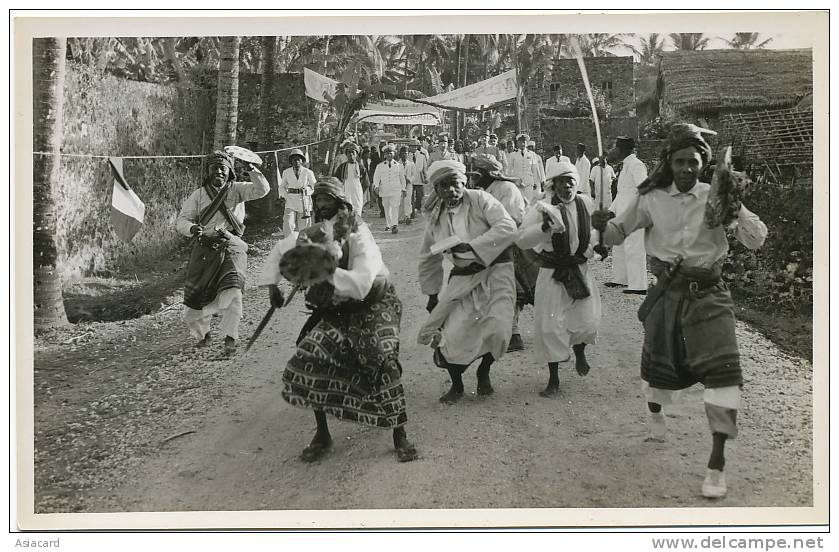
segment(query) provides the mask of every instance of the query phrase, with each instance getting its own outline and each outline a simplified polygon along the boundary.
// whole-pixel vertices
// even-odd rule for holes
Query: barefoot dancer
[[[552,166],[545,185],[545,200],[539,201],[527,211],[517,242],[521,248],[537,250],[542,266],[536,282],[534,314],[535,320],[535,349],[538,358],[549,366],[548,386],[539,394],[544,397],[556,396],[559,390],[559,363],[569,360],[573,349],[576,371],[581,375],[587,374],[590,368],[585,355],[586,344],[594,344],[601,318],[601,303],[596,283],[589,269],[588,260],[593,256],[590,215],[595,209],[589,196],[577,194],[578,176],[575,167],[569,162],[561,162]]]
[[[699,174],[711,157],[711,149],[698,128],[691,125],[677,125],[672,130],[658,167],[638,188],[639,195],[612,221],[608,211],[597,211],[592,215],[593,225],[603,231],[606,245],[618,245],[635,230],[642,229],[652,271],[660,280],[638,312],[645,328],[640,372],[651,417],[651,440],[662,440],[666,434],[662,405],[673,403],[677,392],[699,382],[705,386],[704,402],[712,436],[712,448],[702,492],[705,497],[722,497],[726,494],[724,447],[726,440],[737,435],[736,416],[739,406],[742,381],[732,298],[721,276],[721,268],[729,249],[725,226],[732,227],[735,238],[752,250],[761,247],[767,234],[766,226],[735,198],[726,202],[733,216],[722,225],[709,228],[704,221],[711,185],[699,181]]]
[[[284,370],[282,396],[290,405],[314,409],[317,428],[314,438],[302,452],[301,459],[310,463],[322,456],[333,446],[325,414],[379,428],[393,429],[393,443],[400,463],[417,458],[415,447],[408,441],[405,429],[407,421],[406,406],[401,379],[402,368],[399,359],[399,330],[402,308],[377,245],[368,227],[356,217],[338,179],[324,176],[315,184],[313,194],[315,222],[332,224],[341,255],[338,266],[326,281],[309,287],[305,301],[314,309],[297,339],[297,349]],[[259,285],[268,286],[271,305],[282,306],[283,295],[277,284],[283,279],[279,270],[280,259],[300,240],[305,241],[306,237],[293,234],[277,243],[266,260]]]
[[[420,331],[418,342],[434,347],[434,361],[437,366],[448,370],[452,383],[451,388],[439,401],[454,403],[463,396],[462,374],[474,360],[481,359],[477,374],[479,395],[491,395],[493,391],[489,375],[492,363],[502,357],[510,340],[516,288],[512,257],[509,249],[515,238],[516,224],[499,201],[484,191],[466,189],[465,165],[456,161],[444,160],[433,163],[429,170],[429,180],[435,190],[426,202],[427,223],[420,253],[419,276],[422,293],[429,296],[427,307],[429,319]],[[443,254],[454,264],[446,289],[440,294],[443,284]],[[443,248],[444,241],[457,244]]]

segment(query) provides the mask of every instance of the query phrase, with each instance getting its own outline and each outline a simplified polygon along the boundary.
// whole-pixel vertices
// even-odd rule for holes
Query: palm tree
[[[729,48],[738,49],[763,49],[767,44],[773,40],[772,36],[760,42],[760,33],[753,33],[747,32],[745,33],[735,33],[731,39],[720,38],[725,41]]]
[[[258,137],[260,150],[270,150],[273,145],[272,135],[276,111],[272,107],[273,88],[275,77],[275,60],[278,40],[277,36],[262,36],[260,40],[261,59],[260,64],[262,70],[259,103]],[[274,158],[270,153],[264,161],[264,167],[263,171],[271,186],[272,192],[263,198],[254,202],[253,214],[259,219],[270,217],[274,214],[274,201],[277,185]]]
[[[620,33],[615,34],[605,33],[591,33],[587,34],[576,35],[581,50],[584,57],[611,57],[616,55],[612,50],[616,48],[625,47],[626,45],[623,39],[624,34]]]
[[[640,37],[641,49],[631,46],[630,47],[634,54],[638,56],[639,62],[643,65],[655,65],[658,59],[664,51],[664,41],[659,33],[652,33],[645,37]]]
[[[33,155],[33,257],[34,279],[34,329],[39,331],[68,324],[64,306],[60,274],[57,269],[58,254],[55,240],[56,222],[56,208],[53,190],[58,186],[60,161],[60,150],[63,137],[63,94],[65,75],[66,40],[62,38],[38,38],[33,40],[33,151],[44,153]]]
[[[675,49],[680,50],[703,50],[708,46],[710,39],[702,33],[671,33],[670,36],[672,42]]]
[[[220,47],[220,56],[218,78],[216,114],[216,121],[213,146],[213,150],[220,150],[226,145],[234,145],[236,140],[238,99],[239,52],[240,37],[222,37]]]

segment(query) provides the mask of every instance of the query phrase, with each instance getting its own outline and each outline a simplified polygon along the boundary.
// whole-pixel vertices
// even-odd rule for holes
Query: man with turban
[[[720,274],[729,249],[725,225],[709,227],[704,218],[712,186],[699,180],[700,171],[711,160],[711,149],[702,135],[703,129],[690,125],[674,125],[658,166],[638,187],[638,195],[612,220],[609,211],[596,211],[592,217],[593,226],[602,231],[606,245],[620,244],[636,231],[642,231],[652,270],[659,280],[637,314],[645,327],[641,363],[641,376],[650,417],[650,440],[664,441],[666,430],[662,406],[674,403],[679,391],[698,383],[704,384],[704,404],[712,435],[712,448],[701,493],[707,497],[723,497],[727,490],[723,472],[725,441],[737,435],[736,418],[743,381],[735,332],[734,305],[729,291]],[[737,199],[728,205],[737,216],[728,226],[739,241],[752,250],[761,247],[767,234],[766,226]]]
[[[333,443],[327,423],[326,415],[382,429],[392,429],[395,450],[400,463],[417,458],[416,448],[408,441],[405,427],[407,423],[406,404],[401,380],[402,368],[399,359],[399,335],[402,307],[379,249],[367,225],[356,215],[340,181],[333,177],[322,177],[315,185],[313,194],[315,225],[303,232],[285,237],[276,244],[266,259],[260,278],[260,285],[268,287],[271,306],[283,307],[284,297],[279,285],[286,275],[294,279],[294,273],[319,273],[318,282],[308,282],[305,300],[312,313],[299,334],[296,351],[283,371],[283,399],[293,406],[314,409],[316,432],[310,444],[302,450],[301,459],[311,463],[327,454]],[[313,254],[297,252],[304,246],[313,242],[321,243],[340,256],[336,264],[314,267]]]
[[[193,238],[192,249],[188,265],[184,295],[184,319],[192,336],[199,340],[196,346],[203,347],[211,343],[210,322],[214,313],[221,316],[220,331],[224,336],[225,354],[235,354],[239,331],[239,323],[243,311],[242,300],[247,264],[247,245],[241,238],[244,232],[245,202],[263,198],[271,190],[268,181],[256,167],[248,164],[251,182],[235,182],[234,159],[224,151],[217,151],[207,156],[208,173],[204,179],[202,187],[194,191],[184,202],[176,221],[177,233]]]
[[[311,207],[311,193],[316,180],[314,173],[309,168],[305,167],[306,157],[301,149],[293,149],[288,156],[291,166],[283,171],[278,188],[278,193],[280,197],[285,199],[285,211],[283,219],[283,231],[285,236],[290,235],[298,230],[306,227],[310,223]]]
[[[426,203],[426,228],[420,252],[419,277],[422,293],[429,296],[427,308],[430,314],[419,335],[418,342],[433,347],[435,365],[448,370],[451,380],[451,388],[439,401],[452,404],[463,396],[462,374],[474,360],[481,359],[477,374],[477,395],[491,395],[493,391],[489,375],[492,363],[501,358],[506,351],[511,335],[510,321],[513,315],[516,285],[510,248],[515,238],[516,224],[500,202],[484,191],[467,189],[465,166],[456,160],[436,161],[429,169],[429,179],[436,191]],[[447,286],[443,292],[443,256],[453,264]]]
[[[541,266],[536,283],[534,312],[535,324],[535,346],[537,358],[548,366],[549,378],[547,387],[539,394],[544,397],[556,396],[559,391],[559,363],[569,361],[573,350],[577,374],[585,375],[591,370],[584,353],[587,344],[594,344],[601,319],[601,303],[596,283],[587,261],[593,256],[594,242],[591,238],[591,214],[594,210],[594,204],[588,196],[577,193],[579,175],[571,162],[562,162],[552,166],[552,172],[546,175],[545,199],[537,201],[527,212],[517,242],[519,248],[536,250]]]
[[[347,160],[336,167],[333,175],[343,183],[344,187],[344,194],[353,207],[353,212],[361,216],[364,200],[364,193],[369,186],[368,173],[364,166],[358,159],[358,146],[352,142],[346,142],[344,146],[344,154]]]
[[[639,231],[628,237],[618,246],[613,249],[613,273],[611,281],[606,283],[606,287],[624,287],[623,293],[646,295],[648,283],[646,256],[643,232]],[[616,139],[614,148],[609,152],[609,156],[623,164],[617,182],[617,194],[609,208],[617,217],[631,205],[638,196],[637,187],[647,178],[647,170],[645,164],[635,156],[635,140],[629,137],[621,136]]]
[[[525,200],[529,203],[537,193],[541,193],[541,181],[539,179],[543,169],[537,160],[535,153],[527,149],[526,144],[530,137],[523,133],[518,135],[516,142],[518,149],[506,155],[507,165],[505,169],[505,173],[517,180],[517,184]]]
[[[524,199],[512,179],[502,174],[502,164],[494,156],[487,154],[478,154],[473,157],[472,164],[473,172],[467,174],[472,178],[473,187],[484,190],[500,201],[518,227],[523,221],[526,205]],[[538,273],[538,268],[535,257],[532,253],[523,251],[515,245],[510,248],[513,255],[516,280],[516,293],[517,297],[515,309],[512,321],[512,333],[507,352],[523,350],[524,346],[518,326],[520,312],[525,304],[534,304],[533,294]]]
[[[395,235],[398,231],[399,214],[402,199],[407,193],[407,183],[404,169],[402,164],[394,160],[395,150],[394,145],[386,145],[382,151],[384,160],[376,167],[372,187],[382,201],[386,222],[385,231],[390,231]]]

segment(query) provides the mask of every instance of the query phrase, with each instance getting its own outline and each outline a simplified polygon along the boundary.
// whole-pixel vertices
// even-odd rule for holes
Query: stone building
[[[554,59],[550,69],[537,71],[530,80],[525,91],[525,124],[529,133],[537,143],[537,149],[550,155],[554,144],[562,145],[564,152],[572,157],[577,143],[585,143],[591,156],[597,155],[596,132],[592,122],[588,99],[577,59]],[[608,149],[616,136],[627,135],[638,138],[638,127],[635,104],[634,65],[632,56],[620,57],[593,57],[584,59],[600,120],[604,148]]]

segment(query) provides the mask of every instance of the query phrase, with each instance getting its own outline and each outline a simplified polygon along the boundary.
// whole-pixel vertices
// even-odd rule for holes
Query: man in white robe
[[[569,361],[573,350],[576,370],[580,375],[588,374],[590,367],[585,356],[586,345],[594,344],[601,319],[601,304],[596,282],[587,262],[593,255],[590,215],[595,209],[589,196],[577,193],[577,175],[575,167],[569,163],[558,163],[547,176],[545,199],[537,202],[527,212],[516,242],[520,248],[536,250],[542,263],[536,283],[534,315],[535,321],[535,349],[537,358],[548,366],[549,378],[547,387],[539,394],[544,397],[556,396],[559,391],[559,363]]]
[[[353,208],[353,212],[360,216],[362,212],[362,208],[364,204],[364,191],[369,185],[368,176],[363,164],[359,162],[358,155],[359,148],[355,143],[347,142],[344,146],[344,154],[346,161],[338,165],[333,175],[343,183],[345,196]]]
[[[536,151],[536,142],[533,140],[529,140],[527,144],[527,149],[533,153],[536,161],[535,174],[534,181],[535,179],[535,189],[537,194],[543,192],[542,187],[545,180],[545,174],[544,164],[541,156]]]
[[[592,164],[586,155],[586,145],[582,143],[578,143],[576,147],[577,149],[577,157],[575,163],[575,167],[579,177],[578,187],[580,192],[590,197],[591,197],[591,189],[589,185],[590,175]]]
[[[485,191],[465,189],[467,179],[464,165],[454,160],[436,161],[429,170],[429,177],[438,199],[427,213],[426,229],[420,251],[419,276],[422,293],[429,296],[427,308],[430,314],[419,335],[418,342],[434,347],[434,364],[449,371],[451,388],[439,401],[452,404],[463,396],[462,374],[475,359],[482,359],[477,373],[479,395],[491,395],[493,390],[489,376],[491,365],[505,354],[509,341],[516,294],[515,277],[510,247],[515,239],[516,225],[501,203]],[[447,286],[443,289],[443,256],[454,264]]]
[[[646,295],[648,283],[646,254],[643,230],[636,230],[612,250],[613,260],[613,273],[612,280],[606,283],[606,287],[624,287],[623,293]],[[638,186],[647,178],[647,169],[643,162],[639,160],[635,154],[635,140],[629,137],[621,136],[616,139],[615,148],[609,153],[615,160],[624,162],[617,183],[617,194],[609,209],[618,217],[638,198]]]

